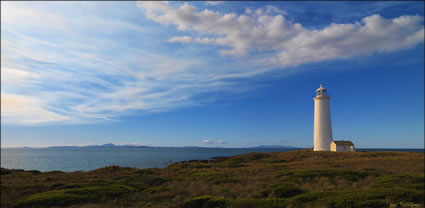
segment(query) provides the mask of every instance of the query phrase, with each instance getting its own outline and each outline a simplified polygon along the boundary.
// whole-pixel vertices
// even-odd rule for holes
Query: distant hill
[[[49,148],[227,148],[225,147],[206,147],[194,146],[174,147],[156,147],[141,145],[126,145],[128,144],[122,145],[117,145],[112,143],[109,143],[105,144],[97,145],[77,146],[56,146],[46,147]],[[256,149],[260,148],[265,149],[304,149],[304,148],[288,146],[280,145],[259,145],[261,146],[249,147],[248,148]]]
[[[257,148],[272,149],[270,148],[276,149],[280,148],[287,149],[303,149],[305,148],[295,147],[290,146],[278,145],[259,145],[261,146],[249,147],[252,148]]]
[[[117,145],[110,143],[106,143],[108,144],[98,145],[92,145],[86,146],[84,147],[97,148],[123,148],[121,147],[130,148],[150,148],[150,146],[138,145]]]
[[[97,145],[79,146],[52,146],[47,148],[124,148],[152,148],[154,147],[139,145],[117,145],[110,143],[106,143],[108,144]]]

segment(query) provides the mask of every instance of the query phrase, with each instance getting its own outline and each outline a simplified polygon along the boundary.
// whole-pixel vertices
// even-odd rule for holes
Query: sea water
[[[160,148],[123,148],[119,147],[111,148],[89,148],[66,147],[62,148],[1,148],[1,167],[11,169],[17,169],[47,171],[59,170],[68,172],[73,171],[85,171],[115,165],[126,167],[145,168],[163,168],[175,162],[190,160],[203,160],[221,156],[231,156],[255,152],[287,152],[295,149],[285,149],[281,148],[277,149],[259,148],[194,148],[190,147],[184,148],[172,148],[168,147]],[[368,151],[406,151],[423,152],[423,149],[362,149]]]
[[[55,170],[66,171],[85,171],[100,168],[107,166],[116,165],[125,167],[146,168],[154,168],[152,167],[163,168],[175,162],[189,160],[202,160],[209,159],[213,157],[224,156],[231,156],[253,152],[278,152],[289,151],[293,149],[233,148],[137,148],[79,148],[72,147],[68,148],[1,148],[1,167],[11,169],[37,170],[42,171],[51,171]]]

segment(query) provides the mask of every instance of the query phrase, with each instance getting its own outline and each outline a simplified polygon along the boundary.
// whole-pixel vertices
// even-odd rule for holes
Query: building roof
[[[333,141],[333,143],[335,143],[337,145],[351,146],[355,145],[350,141]]]
[[[316,92],[322,91],[327,89],[323,87],[321,83],[320,86],[317,90],[316,88]]]

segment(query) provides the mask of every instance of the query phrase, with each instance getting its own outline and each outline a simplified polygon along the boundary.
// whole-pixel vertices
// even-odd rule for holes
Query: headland
[[[220,157],[209,160],[198,160],[179,162],[162,169],[154,168],[142,169],[112,166],[85,172],[80,171],[72,172],[51,171],[47,172],[1,169],[1,207],[84,207],[88,208],[107,207],[151,207],[160,208],[164,207],[187,208],[254,208],[317,207],[424,207],[424,153],[412,152],[315,152],[308,150],[297,150],[288,152],[262,153],[253,153],[229,157]]]

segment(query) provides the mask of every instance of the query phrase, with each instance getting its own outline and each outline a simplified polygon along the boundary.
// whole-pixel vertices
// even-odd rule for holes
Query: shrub
[[[411,202],[424,204],[424,190],[419,191],[417,190],[408,189],[400,188],[392,188],[390,189],[385,189],[384,191],[386,195],[387,198],[391,200],[391,202],[397,202],[395,203],[406,202]]]
[[[52,188],[59,189],[69,189],[82,188],[98,186],[102,186],[107,185],[116,184],[116,182],[111,180],[92,180],[87,182],[81,183],[68,183],[66,184],[58,183],[51,185]],[[61,184],[63,185],[60,185]]]
[[[222,162],[221,161],[221,165],[228,167],[236,168],[237,167],[241,167],[241,163],[243,162],[241,158],[237,158],[233,157],[231,158],[230,158]]]
[[[140,182],[150,185],[154,186],[158,186],[166,182],[167,180],[161,177],[149,175],[142,177],[140,181]]]
[[[158,174],[160,173],[160,169],[158,168],[146,168],[148,169],[143,169],[138,171],[137,174],[142,175],[151,175]]]
[[[131,192],[135,190],[136,189],[127,186],[121,185],[107,185],[109,186],[90,187],[86,188],[66,189],[62,191],[67,194],[85,195],[94,199],[99,198],[103,196],[112,197],[117,197],[123,194]]]
[[[379,189],[354,190],[350,191],[328,192],[318,192],[302,194],[294,197],[290,199],[290,203],[296,206],[305,206],[305,204],[311,204],[320,205],[328,207],[370,207],[363,204],[369,202],[371,207],[376,206],[383,203],[383,201],[377,201],[378,199],[386,201],[388,200],[394,203],[409,202],[418,203],[423,204],[424,200],[423,199],[423,191],[412,190],[396,188],[388,189],[384,189]]]
[[[50,189],[56,189],[64,186],[66,184],[62,183],[54,183],[49,185]]]
[[[350,170],[284,170],[283,172],[282,170],[280,176],[285,176],[290,179],[294,180],[301,179],[312,179],[316,177],[322,177],[335,178],[337,177],[345,180],[352,181],[357,181],[370,175],[375,175],[379,174],[375,171],[369,170],[364,171]]]
[[[248,156],[248,160],[258,160],[266,158],[268,158],[272,155],[265,153],[253,153],[246,155]]]
[[[98,171],[109,171],[107,172],[112,171],[116,171],[120,170],[121,167],[116,165],[111,165],[113,166],[108,166],[98,169]]]
[[[192,168],[199,169],[207,168],[211,168],[212,166],[213,165],[203,164],[198,164],[193,166],[192,167]]]
[[[232,157],[216,156],[218,157],[214,157],[210,158],[210,161],[208,162],[217,163],[222,162]]]
[[[419,174],[417,175],[384,175],[379,177],[376,182],[376,186],[379,187],[388,188],[396,186],[397,187],[409,188],[414,188],[419,190],[423,190],[424,180],[424,174]]]
[[[217,184],[233,182],[237,182],[240,181],[236,179],[225,174],[225,173],[210,171],[208,172],[202,172],[194,173],[192,176],[196,179],[204,180],[205,181],[212,184]]]
[[[2,175],[6,175],[18,172],[24,172],[24,170],[22,169],[11,169],[1,168],[0,170],[0,174]]]
[[[205,205],[204,203],[203,208],[226,208],[228,206],[229,202],[228,200],[224,199],[224,197],[215,197],[217,198],[213,198],[205,202]]]
[[[107,185],[114,184],[117,182],[113,180],[103,179],[94,179],[96,180],[92,180],[88,181],[88,184],[92,185],[90,186],[94,186]]]
[[[134,188],[139,191],[141,191],[149,187],[151,186],[149,185],[159,185],[163,182],[161,181],[157,181],[154,179],[158,177],[154,176],[137,176],[132,175],[128,176],[122,177],[118,180],[109,180],[113,183],[111,184],[116,184],[125,185]]]
[[[388,207],[389,205],[387,201],[388,200],[380,199],[372,199],[374,200],[361,201],[357,203],[358,207],[376,208],[379,208]]]
[[[10,169],[0,168],[0,175],[7,175],[11,173],[12,171]]]
[[[229,183],[239,182],[239,180],[235,178],[231,177],[222,177],[224,178],[220,178],[212,181],[212,184],[216,184]]]
[[[72,194],[66,194],[61,191],[52,191],[50,192],[46,192],[32,195],[24,199],[17,201],[14,205],[14,207],[29,207],[50,206],[65,206],[73,204],[80,203],[86,201],[89,197]]]
[[[424,207],[424,179],[423,170],[423,153],[406,153],[394,155],[377,153],[373,158],[359,158],[363,153],[340,153],[304,151],[269,153],[254,153],[231,157],[223,157],[208,161],[179,162],[162,169],[151,168],[147,169],[126,168],[115,166],[84,172],[47,172],[39,173],[30,171],[1,169],[1,207],[12,207],[13,204],[20,207],[166,207],[180,207],[184,205],[196,207],[248,208],[313,207]],[[207,194],[223,196],[227,198],[213,196],[196,198],[192,196]]]
[[[26,172],[34,174],[41,174],[41,172],[37,170],[27,170],[29,171],[24,171]]]
[[[286,198],[301,194],[305,192],[305,191],[300,189],[296,184],[292,183],[281,183],[276,185],[271,188],[263,190],[261,193],[263,197],[271,197],[282,198]]]
[[[32,183],[34,184],[30,184],[16,185],[14,188],[16,189],[14,190],[26,192],[30,193],[35,190],[41,190],[45,188],[47,186],[41,183]]]
[[[63,171],[59,171],[55,170],[57,171],[52,171],[44,172],[47,174],[60,174],[65,173]]]
[[[275,159],[269,158],[265,158],[260,160],[261,162],[270,163],[287,163],[287,161],[285,160]]]
[[[287,207],[287,204],[285,200],[283,199],[239,199],[231,202],[229,208],[283,208]]]
[[[194,176],[196,178],[200,178],[209,180],[213,180],[219,178],[226,177],[227,175],[225,173],[212,171],[207,171],[209,172],[198,172],[193,174],[192,176]]]
[[[156,193],[170,190],[169,188],[163,187],[149,187],[151,188],[147,188],[143,191],[146,193],[150,194],[154,194]]]
[[[228,200],[223,197],[211,196],[210,196],[206,195],[208,196],[203,196],[195,197],[191,199],[186,201],[182,204],[181,208],[224,208],[228,206],[229,202]]]
[[[16,207],[23,207],[46,206],[64,206],[68,205],[81,203],[83,202],[100,200],[104,197],[114,198],[127,193],[134,191],[134,189],[126,186],[118,185],[108,185],[110,186],[94,187],[82,188],[66,189],[50,191],[31,195],[25,198],[18,201],[13,205]]]
[[[167,180],[158,176],[152,175],[142,175],[144,176],[136,175],[126,175],[126,176],[115,178],[119,183],[122,183],[129,186],[132,186],[132,184],[139,183],[139,184],[142,183],[152,186],[157,186],[163,184]]]

